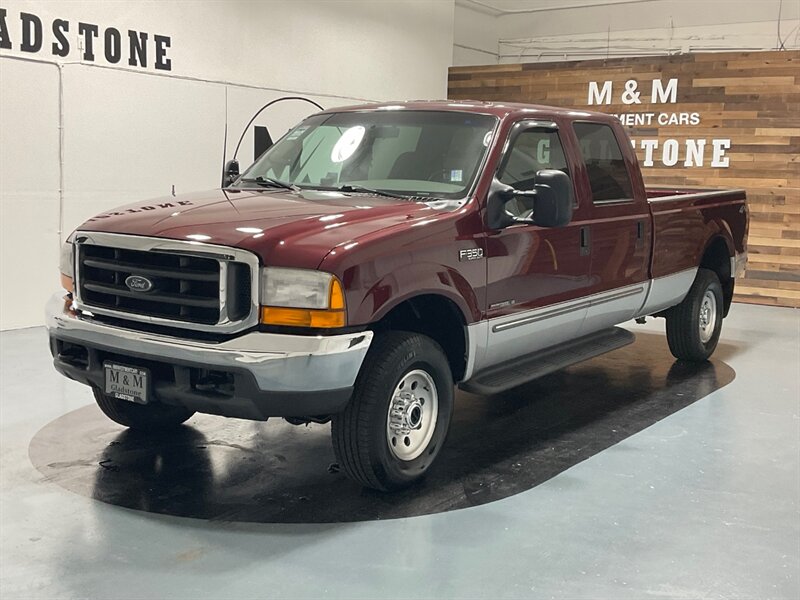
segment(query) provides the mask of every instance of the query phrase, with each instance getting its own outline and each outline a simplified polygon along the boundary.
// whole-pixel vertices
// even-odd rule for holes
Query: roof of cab
[[[612,120],[614,116],[604,113],[568,108],[564,108],[542,105],[507,102],[498,102],[463,100],[417,100],[413,101],[405,101],[361,104],[325,109],[324,113],[351,112],[381,110],[414,110],[472,112],[482,114],[489,114],[502,118],[510,116],[517,116],[562,117],[576,119],[584,119],[589,118],[604,121]]]

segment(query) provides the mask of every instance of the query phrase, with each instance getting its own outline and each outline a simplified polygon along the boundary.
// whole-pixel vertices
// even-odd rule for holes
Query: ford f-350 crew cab
[[[91,386],[100,409],[118,424],[145,430],[178,426],[196,412],[259,420],[282,416],[294,424],[330,421],[335,454],[345,473],[363,485],[385,490],[406,486],[426,473],[444,443],[453,409],[454,384],[472,392],[491,394],[630,343],[634,336],[616,324],[650,315],[665,317],[669,348],[678,359],[703,361],[714,351],[745,259],[748,216],[743,190],[646,189],[632,147],[620,122],[608,115],[518,104],[419,102],[348,107],[324,111],[307,118],[222,189],[134,204],[95,216],[77,229],[62,248],[61,271],[63,289],[47,306],[47,325],[56,369],[68,377]]]

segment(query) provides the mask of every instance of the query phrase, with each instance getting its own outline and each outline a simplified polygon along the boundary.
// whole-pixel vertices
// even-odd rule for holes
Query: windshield
[[[374,190],[401,195],[456,199],[464,198],[470,189],[490,142],[497,120],[494,116],[455,112],[381,110],[375,111],[338,113],[312,116],[293,129],[266,152],[243,174],[237,185],[250,188],[252,182],[294,185],[300,188],[352,191]]]

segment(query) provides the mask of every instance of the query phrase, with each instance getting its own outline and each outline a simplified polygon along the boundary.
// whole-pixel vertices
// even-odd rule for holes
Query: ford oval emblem
[[[147,292],[152,290],[155,284],[149,279],[143,276],[135,275],[131,275],[125,279],[125,284],[131,291],[138,292]]]

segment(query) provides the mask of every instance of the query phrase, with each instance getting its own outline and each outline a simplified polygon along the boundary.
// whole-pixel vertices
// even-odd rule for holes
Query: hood
[[[197,241],[241,248],[258,254],[266,265],[316,268],[333,248],[388,227],[430,217],[433,209],[426,204],[371,195],[313,191],[296,192],[269,190],[261,191],[224,189],[159,198],[124,206],[89,219],[78,229],[83,230]]]

